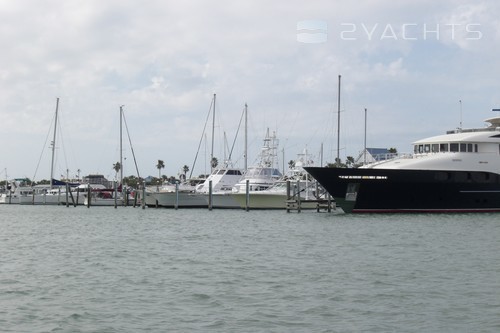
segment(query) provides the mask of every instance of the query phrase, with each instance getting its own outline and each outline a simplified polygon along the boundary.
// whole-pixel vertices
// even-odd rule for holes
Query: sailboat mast
[[[364,111],[365,118],[364,135],[364,164],[368,163],[367,162],[367,155],[366,157],[367,151],[367,136],[366,138],[367,132],[367,108],[365,108]]]
[[[320,148],[320,167],[323,167],[323,143],[321,143]]]
[[[120,145],[120,183],[122,186],[123,182],[123,159],[122,152],[123,154],[122,145],[122,128],[123,110],[123,106],[124,105],[120,106],[120,141],[119,139]]]
[[[248,131],[247,127],[248,109],[247,103],[245,103],[245,133],[244,152],[244,171],[246,171],[248,167],[247,165],[248,157],[247,153],[248,143]]]
[[[51,173],[50,186],[51,190],[53,188],[54,170],[55,149],[56,139],[56,133],[58,116],[58,112],[59,98],[57,98],[56,101],[56,108],[55,115],[54,128],[53,135],[52,148],[51,167]]]
[[[210,161],[211,171],[213,171],[213,167],[214,153],[214,139],[215,121],[215,115],[216,107],[215,109],[216,101],[216,94],[214,94],[213,101],[213,116],[212,133],[211,152],[211,159]]]
[[[227,167],[229,163],[226,153],[226,150],[229,150],[229,148],[228,146],[226,133],[224,130],[223,134],[224,138],[224,167]]]
[[[337,159],[336,163],[339,164],[340,164],[340,103],[341,83],[341,75],[338,75],[338,120],[337,139]]]

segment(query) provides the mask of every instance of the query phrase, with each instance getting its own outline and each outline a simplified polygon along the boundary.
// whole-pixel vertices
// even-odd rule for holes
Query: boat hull
[[[500,175],[490,172],[470,171],[432,170],[380,169],[369,169],[329,168],[309,167],[305,168],[334,198],[338,206],[346,212],[361,213],[388,213],[411,212],[419,213],[452,212],[500,212]]]
[[[152,192],[146,193],[146,200],[145,202],[148,207],[153,207],[180,208],[206,208],[208,205],[204,195],[191,192],[179,192],[178,193],[172,192]]]
[[[214,193],[212,196],[212,208],[223,209],[239,209],[240,207],[239,203],[238,203],[230,192],[226,192],[222,193]],[[210,204],[210,198],[208,194],[204,196],[208,207]]]
[[[183,192],[179,191],[178,193],[172,192],[146,192],[146,199],[145,204],[149,207],[182,208],[208,208],[210,204],[209,199],[209,195],[204,193]],[[240,208],[239,204],[234,199],[229,193],[214,193],[212,196],[212,208]]]
[[[33,195],[23,196],[19,198],[19,204],[24,205],[58,205],[62,203],[62,201],[63,197],[61,195],[43,194],[37,194]]]
[[[282,210],[287,209],[287,201],[288,199],[286,194],[269,192],[267,191],[256,191],[254,192],[250,192],[248,196],[248,208],[247,206],[247,197],[245,193],[236,193],[232,194],[233,198],[238,202],[240,208],[244,209],[249,208],[247,209],[280,209]],[[317,202],[309,202],[305,200],[301,203],[301,209],[317,209],[318,205]]]
[[[1,194],[0,197],[0,204],[19,204],[20,200],[20,197],[15,195]]]

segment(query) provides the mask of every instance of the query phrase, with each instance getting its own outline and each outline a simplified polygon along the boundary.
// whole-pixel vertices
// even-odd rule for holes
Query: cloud
[[[491,3],[489,6],[484,2],[480,2],[475,4],[466,4],[460,5],[452,10],[451,12],[446,14],[439,19],[440,24],[437,29],[439,32],[439,40],[447,44],[453,44],[465,50],[474,50],[480,41],[485,37],[484,34],[489,30],[489,26],[491,23]]]
[[[494,102],[500,100],[495,74],[499,69],[495,59],[499,37],[498,5],[493,1],[442,1],[402,2],[365,0],[354,4],[322,0],[309,3],[283,1],[217,2],[132,1],[36,2],[22,0],[0,3],[0,41],[3,46],[0,56],[0,121],[4,133],[15,139],[13,145],[0,147],[0,156],[8,156],[0,167],[12,169],[9,173],[31,174],[50,126],[56,97],[60,97],[63,134],[71,137],[74,163],[68,159],[68,169],[108,173],[117,156],[119,106],[123,104],[136,153],[140,156],[144,174],[156,174],[155,164],[158,159],[166,160],[165,174],[177,174],[178,168],[193,161],[213,94],[217,94],[217,133],[235,136],[244,103],[248,103],[250,112],[251,155],[256,155],[267,127],[276,130],[290,157],[308,145],[311,151],[328,142],[328,151],[332,152],[336,126],[337,76],[342,75],[343,154],[356,155],[362,144],[362,110],[367,106],[375,118],[372,122],[373,144],[380,146],[394,146],[393,141],[405,143],[404,133],[412,132],[416,136],[449,125],[454,102],[459,99],[479,110],[488,110]],[[327,23],[327,39],[324,43],[306,44],[297,42],[297,21],[320,20]],[[468,39],[474,32],[459,29],[475,22],[481,25],[469,27],[482,32],[481,40]],[[433,29],[437,23],[442,29],[439,38],[430,33],[424,39],[424,28]],[[458,24],[453,39],[450,34],[449,22]],[[392,139],[385,135],[389,131],[402,132]],[[223,147],[223,138],[217,138],[217,146]],[[408,117],[415,117],[416,121],[408,123]]]

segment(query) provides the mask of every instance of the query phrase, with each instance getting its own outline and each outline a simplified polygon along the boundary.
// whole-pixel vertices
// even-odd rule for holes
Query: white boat
[[[170,187],[162,191],[146,192],[146,202],[149,206],[172,207],[184,208],[188,207],[195,208],[209,207],[216,208],[240,208],[240,204],[237,202],[232,194],[236,191],[241,190],[245,193],[247,179],[249,183],[251,191],[260,191],[267,189],[275,183],[282,175],[277,166],[278,161],[277,156],[277,149],[278,141],[275,134],[269,136],[269,130],[267,130],[262,149],[259,155],[259,161],[256,165],[251,167],[243,174],[240,169],[227,167],[215,169],[205,181],[197,186],[194,191],[190,190],[183,190],[179,189],[177,192]]]
[[[248,192],[259,192],[267,189],[274,185],[283,175],[278,168],[278,160],[277,156],[278,142],[275,133],[269,135],[269,129],[267,129],[263,145],[258,157],[258,161],[255,165],[248,168],[240,179],[229,188],[229,186],[221,190],[214,190],[211,196],[206,196],[207,204],[214,208],[241,208],[240,204],[233,195],[233,193],[246,193],[248,184]]]
[[[160,186],[156,185],[147,186],[145,190],[145,205],[149,207],[157,206],[158,204],[157,199],[155,195],[156,194],[164,193],[165,195],[174,193],[178,192],[187,193],[194,193],[196,185],[192,185],[188,182],[182,182],[184,183],[175,184],[169,183],[165,183]]]
[[[314,164],[306,148],[297,158],[286,174],[267,189],[261,190],[249,190],[248,194],[244,191],[238,190],[233,192],[232,196],[238,203],[241,208],[246,209],[283,209],[287,208],[287,204],[293,201],[302,200],[301,209],[316,209],[318,203],[311,200],[325,199],[324,191],[312,179],[304,169],[305,166],[314,166]]]
[[[210,198],[212,198],[217,194],[221,194],[231,193],[233,187],[241,178],[243,174],[240,169],[231,167],[230,157],[225,162],[223,167],[213,169],[210,175],[204,181],[193,188],[192,186],[180,186],[176,187],[171,185],[163,186],[155,190],[154,186],[149,188],[145,194],[145,201],[147,206],[154,206],[174,208],[207,208],[210,204]],[[208,116],[212,110],[213,116],[212,131],[215,127],[215,103],[216,95],[214,95]],[[233,207],[237,207],[236,202],[230,198],[230,203],[221,202],[222,206],[227,204]],[[212,132],[212,144],[211,162],[213,158],[213,152],[214,136]]]
[[[233,186],[232,191],[234,193],[246,193],[247,189],[247,182],[250,192],[266,190],[282,177],[282,173],[279,171],[277,153],[278,145],[278,141],[275,134],[271,135],[269,133],[269,128],[267,130],[263,146],[259,155],[259,160],[257,164],[248,168],[245,172],[244,176]]]
[[[61,195],[61,187],[51,189],[49,185],[36,185],[31,188],[31,193],[28,195],[24,195],[19,198],[19,204],[23,205],[32,204],[60,204],[62,196]]]
[[[208,207],[208,199],[211,185],[212,194],[219,193],[231,193],[232,187],[241,179],[242,175],[241,170],[234,168],[218,168],[213,171],[205,181],[194,188],[190,187],[179,187],[177,191],[174,187],[170,186],[166,187],[159,191],[146,191],[146,205],[173,208],[204,208]],[[232,206],[236,206],[235,202]]]
[[[19,178],[8,181],[5,190],[0,195],[0,204],[19,204],[21,199],[21,198],[31,196],[33,192],[32,187],[28,185],[28,179],[23,178]]]

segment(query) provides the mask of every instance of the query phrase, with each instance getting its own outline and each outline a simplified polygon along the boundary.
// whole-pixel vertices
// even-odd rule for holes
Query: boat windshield
[[[276,176],[280,178],[281,174],[279,170],[272,168],[249,168],[245,174],[246,179],[247,178],[251,178],[264,177],[268,178]]]

